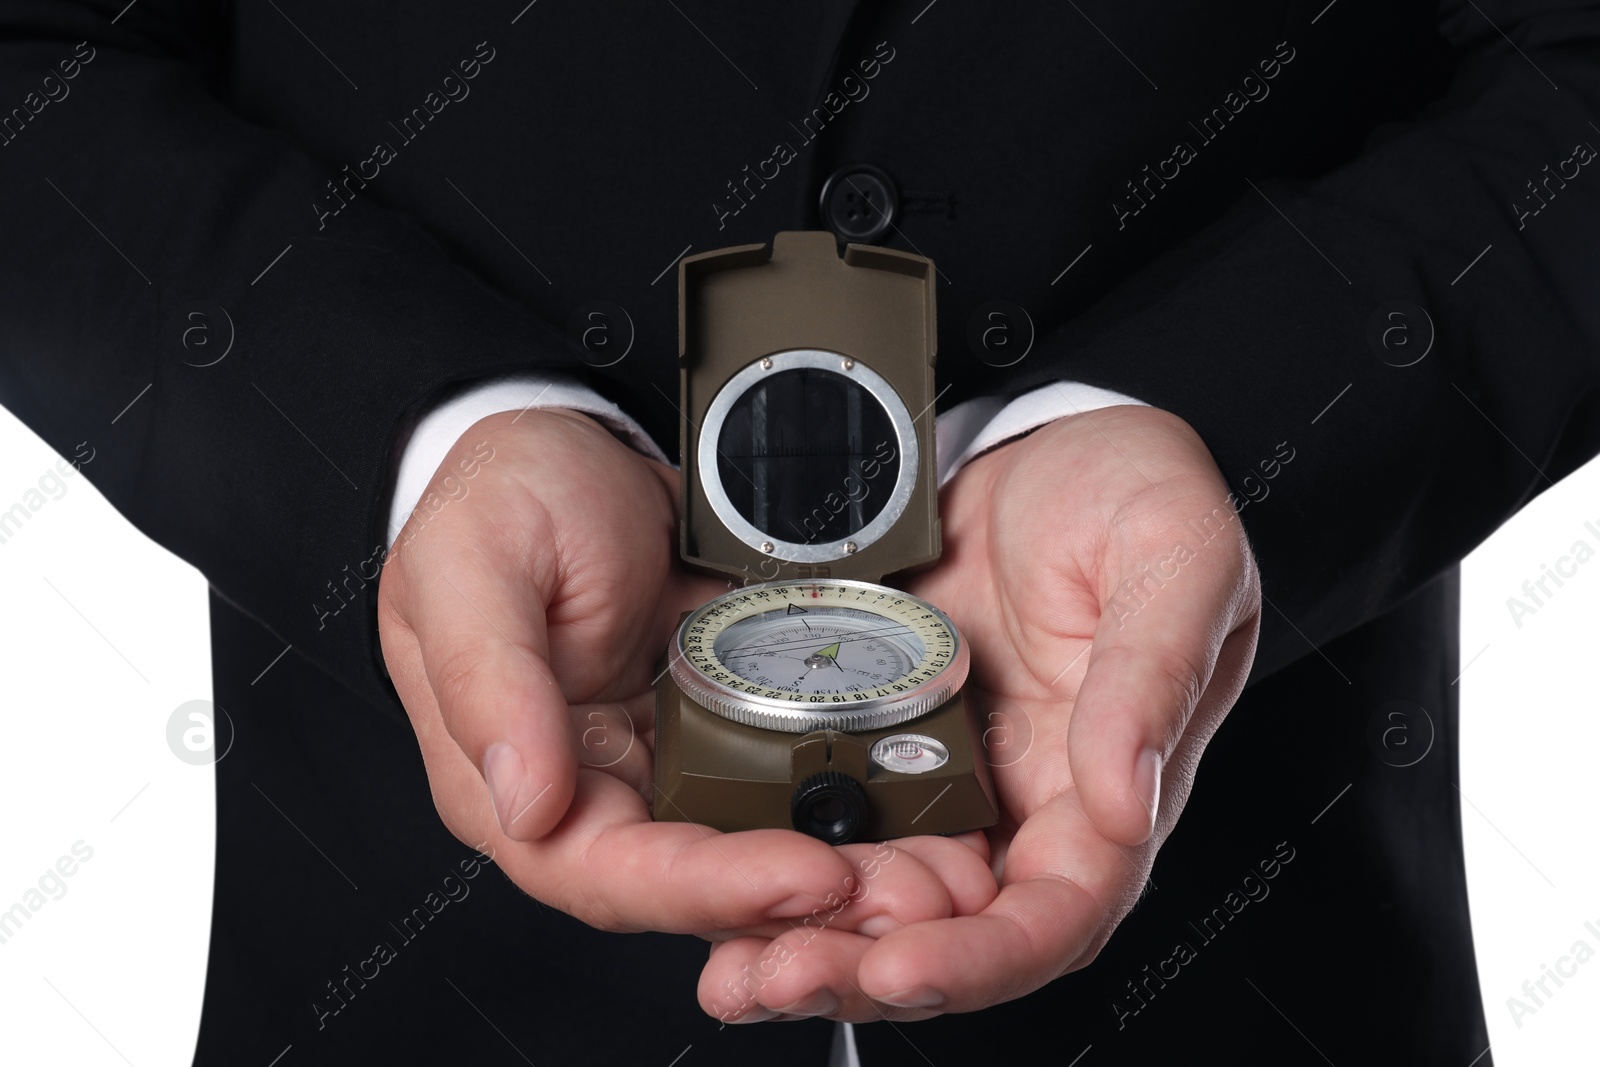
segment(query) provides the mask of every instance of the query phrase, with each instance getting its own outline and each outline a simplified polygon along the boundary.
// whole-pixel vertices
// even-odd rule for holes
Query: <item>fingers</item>
[[[537,897],[591,925],[610,930],[690,933],[700,930],[748,926],[770,920],[799,920],[813,911],[817,901],[846,896],[857,881],[856,870],[827,844],[787,830],[764,830],[725,834],[692,823],[652,823],[641,799],[629,786],[606,774],[582,770],[567,818],[550,834],[533,843],[509,842],[504,854],[495,858],[510,877]]]
[[[641,724],[641,717],[633,709],[643,707],[653,712],[654,693],[647,693],[620,703],[574,705],[571,712],[574,733],[577,739],[577,756],[580,767],[602,771],[626,783],[648,801],[653,791],[653,767],[649,723]]]
[[[869,846],[847,846],[837,851],[853,859],[865,891],[833,916],[816,910],[798,925],[768,924],[715,944],[699,984],[699,1000],[705,1011],[727,1022],[754,1022],[820,1016],[859,1022],[926,1018],[934,1013],[914,1006],[898,1007],[874,1002],[863,990],[857,975],[863,958],[879,938],[909,928],[930,929],[952,914],[975,914],[994,901],[997,890],[987,868],[989,853],[980,833],[960,838],[915,837]],[[941,890],[936,900],[917,893],[930,881]]]
[[[956,838],[925,836],[899,839],[879,847],[891,847],[897,856],[916,861],[918,867],[928,872],[945,892],[949,903],[944,914],[953,915],[975,914],[990,904],[999,891],[988,865],[989,853],[986,836],[976,831]],[[893,908],[885,917],[900,922],[892,928],[885,923],[859,925],[854,928],[869,936],[881,937],[902,925],[921,920],[904,918],[905,911]],[[890,864],[884,863],[885,872]]]
[[[771,920],[799,920],[830,894],[846,895],[858,872],[830,846],[792,831],[769,830],[724,834],[695,824],[653,821],[638,791],[606,771],[579,769],[569,809],[553,831],[534,841],[514,840],[503,833],[474,766],[453,741],[446,737],[422,747],[430,784],[454,835],[487,853],[515,884],[537,899],[599,929],[632,932],[648,930],[677,933],[751,926]]]
[[[860,989],[878,1003],[903,1008],[921,1008],[939,1012],[972,1011],[1027,995],[1065,972],[1065,963],[1083,956],[1093,940],[1101,917],[1100,908],[1087,894],[1069,882],[1045,878],[1006,886],[992,907],[979,915],[946,919],[899,932],[874,944],[860,964]]]
[[[946,1011],[971,1011],[1025,995],[1091,959],[1135,900],[1146,876],[1153,846],[1127,856],[1095,830],[1070,789],[1042,806],[1023,826],[1010,846],[1006,885],[981,911],[912,924],[875,939],[840,928],[796,928],[772,938],[742,937],[714,946],[697,990],[702,1009],[726,1021],[761,1021],[818,1014],[846,1021],[921,1019]]]
[[[752,937],[742,938],[715,946],[700,979],[697,994],[703,1010],[727,1023],[750,1023],[821,1016],[852,1022],[916,1020],[931,1017],[935,1012],[874,1004],[855,979],[862,959],[877,941],[860,934],[828,929],[814,932],[791,931],[773,940]]]
[[[870,946],[859,965],[858,984],[862,993],[880,1004],[945,1012],[975,1010],[1025,995],[1092,958],[1118,920],[1133,905],[1148,869],[1148,855],[1141,851],[1130,859],[1099,834],[1077,803],[1075,792],[1068,790],[1034,813],[1019,831],[1008,852],[1005,887],[981,913],[932,921],[891,933]]]
[[[701,935],[710,941],[723,942],[749,937],[771,939],[790,933],[796,926],[805,931],[830,929],[861,933],[874,939],[907,925],[956,914],[973,914],[988,904],[998,891],[987,865],[987,848],[942,837],[926,836],[879,843],[841,846],[836,852],[856,869],[855,880],[842,891],[818,900],[800,922],[765,922],[753,926]],[[982,838],[981,834],[962,836]]]
[[[1228,634],[1243,623],[1241,590],[1253,572],[1237,528],[1220,530],[1213,541],[1198,541],[1191,524],[1141,541],[1152,548],[1132,567],[1123,567],[1125,577],[1108,602],[1096,630],[1085,677],[1077,692],[1068,739],[1071,770],[1084,808],[1096,826],[1113,842],[1136,846],[1151,835],[1159,819],[1163,772],[1213,676],[1214,664]]]
[[[510,568],[478,563],[478,548],[464,546],[449,558],[452,564],[407,569],[408,622],[418,641],[427,692],[402,694],[420,736],[431,698],[449,734],[483,777],[502,832],[514,840],[531,840],[549,831],[562,816],[572,795],[576,770],[574,729],[567,703],[549,667],[544,598],[534,584]]]

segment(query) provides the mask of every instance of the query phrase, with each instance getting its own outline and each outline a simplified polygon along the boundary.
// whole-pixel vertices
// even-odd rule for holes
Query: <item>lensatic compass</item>
[[[768,245],[741,246],[688,257],[680,264],[681,555],[691,565],[727,574],[743,584],[684,616],[669,648],[657,688],[654,818],[698,822],[723,830],[790,827],[832,843],[970,830],[993,825],[998,813],[966,681],[970,653],[955,626],[938,607],[880,582],[883,576],[932,561],[940,554],[934,458],[934,267],[923,257],[872,246],[848,245],[842,258],[830,232],[784,232]]]

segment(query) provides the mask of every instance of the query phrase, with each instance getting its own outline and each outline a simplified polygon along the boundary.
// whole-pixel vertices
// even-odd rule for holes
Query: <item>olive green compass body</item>
[[[834,843],[980,828],[994,824],[998,812],[966,681],[970,654],[956,627],[938,607],[880,582],[883,576],[935,560],[940,552],[933,437],[934,275],[930,260],[890,250],[851,244],[842,257],[829,233],[787,232],[766,245],[743,246],[690,257],[680,267],[681,554],[690,565],[727,574],[740,584],[682,618],[657,679],[654,818],[700,822],[725,831],[788,826]]]

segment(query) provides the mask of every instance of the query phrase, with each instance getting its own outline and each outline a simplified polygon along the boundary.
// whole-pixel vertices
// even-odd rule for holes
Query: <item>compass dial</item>
[[[942,612],[910,594],[872,583],[840,580],[770,582],[731,591],[692,612],[680,625],[670,666],[677,685],[703,706],[727,718],[755,726],[797,733],[826,728],[857,731],[902,723],[940,706],[966,680],[968,653],[954,626]]]

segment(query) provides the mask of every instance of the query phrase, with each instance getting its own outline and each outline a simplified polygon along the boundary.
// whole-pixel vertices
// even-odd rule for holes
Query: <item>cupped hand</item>
[[[973,885],[972,863],[953,853],[944,873],[951,893],[951,914],[881,932],[839,925],[812,937],[760,923],[717,942],[698,985],[701,1006],[712,1015],[739,1021],[811,1014],[858,1022],[925,1018],[943,1012],[970,1011],[1022,996],[1092,961],[1138,898],[1155,856],[1184,807],[1204,747],[1243,688],[1254,653],[1260,613],[1259,575],[1224,481],[1199,437],[1179,418],[1150,407],[1120,406],[1064,418],[971,461],[942,492],[944,552],[937,566],[910,579],[906,588],[947,611],[970,644],[985,743],[1002,811],[1001,822],[985,834],[989,864],[989,885]]]
[[[693,932],[804,918],[832,897],[857,892],[849,927],[883,916],[905,923],[952,914],[949,890],[934,870],[910,859],[876,882],[870,904],[859,890],[860,867],[853,856],[786,829],[727,834],[681,822],[652,823],[647,801],[651,791],[654,668],[681,613],[728,589],[723,581],[690,575],[676,563],[676,472],[625,447],[604,428],[579,412],[545,409],[495,415],[478,422],[453,446],[386,560],[379,587],[379,629],[385,662],[418,738],[436,808],[455,837],[487,853],[527,893],[600,929]]]

